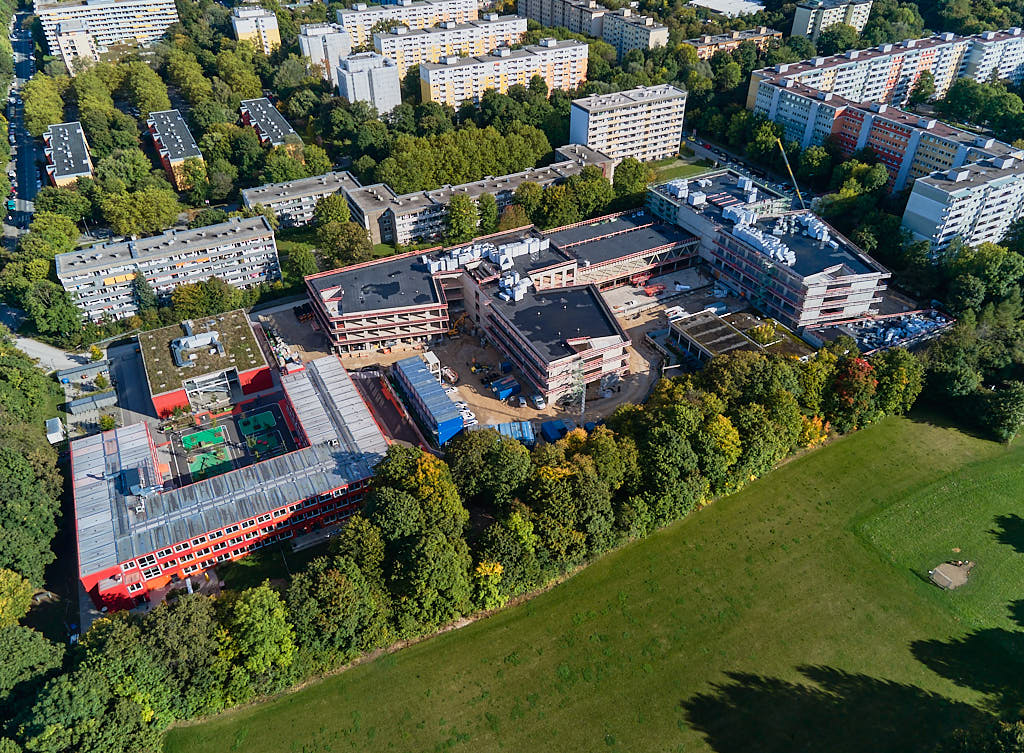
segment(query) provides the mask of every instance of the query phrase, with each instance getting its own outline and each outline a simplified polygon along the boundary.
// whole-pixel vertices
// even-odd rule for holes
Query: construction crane
[[[800,204],[802,210],[806,209],[804,201],[787,156],[780,138],[777,137],[776,140],[784,161],[787,171],[796,191]]]

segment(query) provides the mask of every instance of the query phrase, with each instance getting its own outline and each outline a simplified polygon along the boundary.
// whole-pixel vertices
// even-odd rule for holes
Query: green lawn
[[[218,575],[228,589],[241,590],[257,586],[266,580],[286,579],[290,573],[302,571],[314,558],[327,554],[329,548],[327,542],[296,552],[292,551],[291,541],[265,547],[239,560],[216,566]]]
[[[707,166],[685,162],[681,160],[667,161],[667,164],[660,164],[655,165],[655,169],[657,176],[659,182],[680,178],[688,178],[709,171]]]
[[[1008,449],[929,423],[892,419],[790,463],[739,493],[647,539],[605,557],[566,583],[516,608],[372,662],[278,699],[169,732],[166,753],[394,751],[693,751],[794,753],[930,752],[937,736],[980,719],[979,705],[1012,709],[1001,679],[1020,685],[1018,655],[979,651],[978,635],[964,630],[1004,621],[997,604],[1019,595],[990,581],[995,575],[1022,584],[1012,547],[993,543],[991,515],[1007,512],[1010,497],[1020,498],[1024,442]],[[910,572],[942,559],[952,542],[980,561],[974,580],[961,595],[938,592]],[[939,530],[930,520],[956,514],[972,499],[978,510]],[[920,516],[908,509],[919,501],[932,502],[935,514]],[[975,657],[987,657],[986,673],[973,671]]]

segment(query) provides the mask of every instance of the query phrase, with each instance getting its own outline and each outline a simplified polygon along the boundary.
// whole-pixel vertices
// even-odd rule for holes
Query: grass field
[[[1004,632],[1008,604],[1023,569],[1015,551],[1024,547],[1020,518],[992,519],[1010,513],[1013,498],[1021,499],[1024,442],[1008,449],[930,423],[893,419],[797,459],[746,489],[645,540],[606,556],[566,583],[530,602],[263,704],[169,732],[166,753],[336,753],[343,750],[406,751],[672,751],[861,753],[866,750],[925,753],[952,728],[980,720],[980,708],[1013,708],[1021,670],[1018,633]],[[980,563],[965,590],[951,595],[927,585],[917,575],[945,558],[953,545]]]

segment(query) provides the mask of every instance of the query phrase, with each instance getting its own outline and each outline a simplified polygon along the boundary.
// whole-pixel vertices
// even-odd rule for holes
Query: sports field
[[[566,583],[528,603],[271,701],[168,733],[166,753],[394,751],[672,751],[861,753],[865,750],[926,753],[950,729],[982,719],[982,709],[1013,708],[1022,671],[1019,633],[1010,632],[1009,609],[1024,578],[1024,483],[1024,442],[1009,449],[928,423],[892,419],[793,461],[743,491],[645,540],[607,556]],[[918,576],[950,557],[974,559],[979,563],[968,585],[956,593],[941,592]]]
[[[202,430],[185,435],[181,437],[182,446],[188,453],[196,448],[220,445],[227,441],[225,429],[220,426]]]

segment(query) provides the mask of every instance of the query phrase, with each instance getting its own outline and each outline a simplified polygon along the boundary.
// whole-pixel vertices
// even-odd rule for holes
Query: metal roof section
[[[435,376],[430,373],[420,356],[413,356],[396,362],[395,368],[401,372],[406,383],[414,389],[428,413],[435,426],[444,426],[445,422],[458,420],[461,424],[461,413],[449,396],[443,389]]]
[[[203,159],[200,150],[185,121],[177,109],[150,113],[147,123],[153,135],[157,147],[167,158],[172,163],[191,158]]]
[[[76,121],[71,123],[51,124],[42,137],[45,144],[44,152],[47,162],[46,171],[56,180],[88,176],[92,174],[92,165],[85,136],[80,122]]]
[[[297,134],[280,112],[265,96],[261,98],[241,101],[240,110],[243,116],[248,116],[249,123],[259,132],[262,140],[274,146],[279,146],[285,143],[288,136],[299,138]]]
[[[72,442],[72,471],[78,540],[80,574],[92,574],[176,543],[367,478],[387,450],[387,442],[339,361],[333,356],[317,360],[287,381],[290,399],[312,442],[308,447],[175,489],[165,489],[147,425],[142,422]]]

